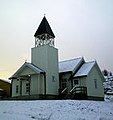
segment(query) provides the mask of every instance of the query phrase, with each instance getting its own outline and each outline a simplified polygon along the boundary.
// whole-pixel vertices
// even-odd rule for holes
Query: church
[[[67,60],[59,62],[58,59],[58,50],[55,46],[54,41],[55,36],[45,16],[44,16],[39,26],[34,35],[35,39],[35,45],[31,50],[31,63],[26,62],[10,77],[12,88],[11,92],[12,94],[12,98],[19,99],[94,99],[103,100],[104,96],[104,91],[103,84],[104,78],[98,65],[96,61],[85,62],[84,58],[82,57]]]

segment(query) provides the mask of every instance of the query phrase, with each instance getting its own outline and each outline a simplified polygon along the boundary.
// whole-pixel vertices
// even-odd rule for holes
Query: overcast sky
[[[0,78],[6,79],[12,75],[26,60],[30,63],[31,57],[31,48],[34,47],[35,40],[34,38],[34,34],[38,27],[45,13],[48,21],[56,37],[55,40],[56,46],[59,50],[59,60],[64,60],[78,57],[83,56],[86,61],[97,60],[101,70],[106,69],[113,72],[113,0],[0,0]]]

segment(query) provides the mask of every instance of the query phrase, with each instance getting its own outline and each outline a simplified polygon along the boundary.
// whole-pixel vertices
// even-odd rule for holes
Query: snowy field
[[[104,102],[98,101],[100,102],[94,101],[85,101],[67,100],[46,100],[39,100],[35,101],[0,101],[0,120],[113,120],[113,102]]]

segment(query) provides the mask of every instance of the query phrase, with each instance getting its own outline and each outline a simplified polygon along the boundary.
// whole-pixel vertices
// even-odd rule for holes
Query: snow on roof
[[[83,57],[79,57],[81,58],[77,58],[64,61],[59,62],[59,73],[66,72],[70,72],[70,71],[74,72],[78,67],[81,63],[83,61],[84,61]]]
[[[97,62],[94,61],[90,61],[92,62],[88,62],[84,63],[74,76],[74,77],[87,76],[90,71],[95,64]]]
[[[0,79],[0,81],[7,82],[7,83],[11,83],[11,81],[10,80],[6,80]]]

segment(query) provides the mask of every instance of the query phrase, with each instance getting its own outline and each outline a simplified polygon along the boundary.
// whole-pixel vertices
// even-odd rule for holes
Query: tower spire
[[[34,35],[35,39],[35,47],[42,46],[43,45],[47,45],[47,44],[51,46],[54,46],[54,40],[55,36],[47,20],[45,16],[45,13],[44,16],[37,30]]]

